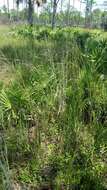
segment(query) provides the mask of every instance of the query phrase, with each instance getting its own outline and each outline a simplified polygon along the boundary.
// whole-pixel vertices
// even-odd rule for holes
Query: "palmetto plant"
[[[11,119],[13,116],[13,119],[15,115],[13,110],[12,107],[11,103],[8,96],[7,95],[3,89],[0,95],[0,108],[2,112],[0,113],[2,113],[1,117],[2,121],[1,119],[2,125],[3,123],[5,118],[8,122],[6,123],[10,124],[11,123]],[[4,127],[4,126],[5,125],[1,126]]]

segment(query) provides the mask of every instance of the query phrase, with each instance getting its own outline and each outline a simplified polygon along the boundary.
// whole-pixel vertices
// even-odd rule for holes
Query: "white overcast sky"
[[[75,0],[75,8],[80,9],[80,2],[81,0]],[[7,4],[7,0],[0,0],[0,7],[2,7],[4,4],[6,5]],[[13,8],[13,2],[15,2],[15,0],[9,0],[9,4],[10,4],[10,9],[12,9]],[[103,0],[96,0],[96,3],[101,4],[103,2]],[[84,5],[82,5],[81,9],[84,10]],[[71,6],[73,4],[73,0],[71,0]],[[69,2],[69,0],[64,0],[64,2],[67,2],[68,1]],[[101,5],[100,8],[101,8]],[[48,0],[49,1],[49,0]],[[20,5],[21,6],[21,5]],[[21,8],[21,7],[20,7]],[[103,8],[103,7],[102,8]]]

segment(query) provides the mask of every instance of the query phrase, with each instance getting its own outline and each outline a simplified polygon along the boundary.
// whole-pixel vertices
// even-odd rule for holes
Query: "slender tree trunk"
[[[54,0],[53,3],[53,9],[52,22],[52,29],[56,28],[55,27],[56,21],[56,17],[57,5],[57,0]]]
[[[81,13],[82,1],[80,0],[80,4],[79,9],[80,13],[79,14],[79,23],[78,23],[80,26],[81,22]]]
[[[89,5],[88,7],[89,1],[87,0],[86,3],[85,18],[85,25],[86,29],[88,26],[88,21],[89,9]]]
[[[17,4],[17,22],[19,19],[19,4]]]
[[[28,1],[26,0],[24,2],[24,8],[27,9],[28,7]]]
[[[93,0],[87,0],[86,3],[86,7],[85,20],[85,27],[90,27],[91,25],[92,16],[91,13],[92,15],[92,10]]]
[[[33,24],[33,20],[34,6],[34,1],[32,0],[28,0],[28,22],[31,27]]]
[[[61,5],[60,9],[61,19],[61,25],[63,28],[63,21],[62,17],[63,13],[63,0],[61,0],[61,4],[60,7]]]
[[[10,15],[9,4],[9,0],[7,0],[7,11],[8,17],[10,20]]]
[[[68,12],[67,19],[67,24],[69,27],[70,23],[70,11],[71,1],[70,0],[68,1],[68,5],[67,12]]]
[[[91,0],[90,7],[90,27],[92,27],[92,12],[93,4],[93,0]]]
[[[73,16],[72,14],[73,17],[72,22],[72,26],[75,26],[75,16],[74,12],[75,6],[75,0],[73,0]]]

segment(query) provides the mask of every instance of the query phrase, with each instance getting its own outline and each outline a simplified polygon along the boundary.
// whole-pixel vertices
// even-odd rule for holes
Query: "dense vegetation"
[[[100,31],[94,31],[76,28],[57,29],[53,31],[49,28],[36,28],[21,27],[8,32],[5,28],[1,28],[0,47],[0,65],[4,65],[4,72],[1,76],[0,89],[0,152],[0,190],[11,190],[16,183],[26,185],[30,188],[33,186],[39,188],[43,187],[48,189],[65,190],[107,190],[107,99],[107,34]]]

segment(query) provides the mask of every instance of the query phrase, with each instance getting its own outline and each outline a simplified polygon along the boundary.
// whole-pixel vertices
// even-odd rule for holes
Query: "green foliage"
[[[38,186],[45,183],[54,188],[60,190],[62,188],[68,189],[103,190],[107,188],[106,177],[107,138],[106,140],[107,132],[106,128],[107,122],[107,96],[106,49],[107,44],[102,32],[88,31],[89,30],[67,28],[63,29],[57,29],[53,31],[48,28],[25,28],[15,30],[18,35],[14,37],[8,36],[10,39],[9,44],[4,44],[0,47],[6,60],[8,60],[10,65],[13,65],[14,75],[14,79],[6,85],[0,84],[0,128],[5,145],[7,149],[7,153],[5,152],[3,143],[0,151],[5,154],[9,165],[8,170],[15,171],[14,177],[11,172],[9,176],[6,180],[12,179],[27,184],[32,184]]]

